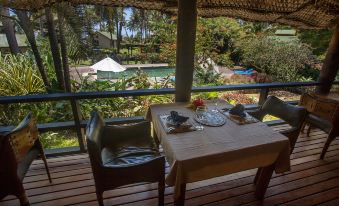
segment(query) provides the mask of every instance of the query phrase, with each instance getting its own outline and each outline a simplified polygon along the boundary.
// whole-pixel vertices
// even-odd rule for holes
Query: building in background
[[[97,31],[94,37],[94,45],[99,49],[113,49],[117,48],[117,36],[114,34],[111,35],[109,32],[101,31]]]

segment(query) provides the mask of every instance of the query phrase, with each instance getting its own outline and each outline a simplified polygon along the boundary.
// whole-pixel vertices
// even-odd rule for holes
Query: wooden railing
[[[71,129],[76,129],[79,145],[79,151],[84,152],[86,149],[84,140],[83,129],[87,125],[87,120],[81,120],[81,113],[78,101],[85,99],[99,99],[106,98],[131,97],[153,95],[166,95],[175,93],[175,88],[165,88],[163,89],[153,89],[131,90],[112,91],[92,92],[64,93],[42,94],[18,96],[0,96],[0,104],[29,103],[38,102],[61,101],[71,101],[72,106],[74,121],[58,122],[39,124],[38,127],[41,133],[42,132]],[[270,89],[298,87],[308,87],[321,85],[319,82],[290,82],[288,83],[272,83],[252,84],[230,85],[199,87],[192,88],[192,93],[206,92],[246,90],[260,90],[260,95],[258,104],[248,106],[249,109],[253,109],[262,104],[266,99],[270,90]],[[114,124],[135,122],[143,120],[143,117],[126,117],[105,119],[106,122],[110,124]],[[15,126],[8,126],[6,127],[0,127],[0,132],[10,131]],[[334,82],[334,84],[339,84],[339,82]]]

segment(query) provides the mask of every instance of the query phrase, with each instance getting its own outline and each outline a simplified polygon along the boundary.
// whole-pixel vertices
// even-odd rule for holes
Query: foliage
[[[216,85],[220,84],[220,74],[216,73],[211,65],[209,65],[208,68],[202,68],[201,66],[197,66],[195,70],[194,79],[196,84],[199,85],[206,85],[211,84]]]
[[[12,55],[8,54],[6,55],[0,54],[0,96],[24,95],[40,93],[44,93],[45,90],[43,82],[38,72],[32,56],[28,53],[24,54]],[[1,105],[0,110],[0,124],[5,125],[14,125],[19,123],[29,111],[33,112],[38,121],[42,122],[63,121],[71,119],[72,115],[69,103],[61,101],[59,102],[48,102],[24,104],[19,104]],[[49,76],[54,76],[51,57],[49,56],[47,52],[43,52],[44,56],[43,57],[44,62],[48,71]]]
[[[12,55],[8,54],[3,56],[0,52],[0,96],[23,95],[27,94],[40,93],[44,92],[44,85],[41,79],[33,61],[24,54]]]
[[[312,54],[311,50],[305,45],[295,41],[289,43],[281,42],[270,39],[267,37],[258,37],[256,38],[252,38],[247,41],[243,41],[239,46],[242,50],[243,53],[242,60],[245,65],[252,67],[254,67],[260,71],[269,75],[276,81],[287,82],[292,81],[307,80],[301,76],[301,70],[305,69],[306,65],[311,66],[314,60]]]
[[[242,26],[239,21],[232,19],[224,17],[212,18],[214,19],[206,18],[199,18],[197,23],[196,46],[196,53],[197,59],[199,63],[204,63],[209,58],[210,58],[219,65],[224,66],[230,67],[235,66],[231,58],[236,58],[236,42],[240,41],[245,38],[252,34],[247,32],[247,26]]]
[[[150,22],[150,28],[152,32],[152,37],[150,40],[151,45],[160,45],[159,48],[160,46],[159,56],[160,62],[166,62],[173,66],[175,65],[176,57],[176,25],[175,23],[176,19],[174,18],[170,18],[170,17],[166,15],[162,15],[158,18]]]
[[[224,78],[223,81],[224,84],[246,84],[255,83],[255,80],[253,78],[246,75],[239,75],[235,74],[233,75],[229,78]]]
[[[55,148],[61,148],[66,147],[77,146],[78,144],[78,140],[77,140],[75,132],[69,131],[61,131],[57,132],[49,132],[40,134],[40,139],[45,149],[46,148],[52,149]]]
[[[329,44],[333,31],[329,30],[302,30],[301,32],[300,30],[299,38],[300,38],[302,42],[306,43],[311,46],[313,54],[317,55],[321,61],[322,60],[323,60]]]
[[[251,97],[245,96],[247,95],[242,93],[236,92],[226,92],[222,94],[221,98],[224,99],[229,103],[233,105],[238,104],[253,104],[257,102]]]
[[[159,96],[157,95],[151,96],[134,97],[112,98],[105,99],[83,100],[80,102],[81,110],[86,118],[89,118],[90,113],[94,108],[102,113],[104,117],[118,117],[141,116],[145,115],[148,108],[151,103],[156,103],[173,102],[173,95],[167,95]],[[131,89],[164,88],[173,86],[170,83],[169,77],[165,78],[161,81],[151,83],[146,73],[145,73],[140,70],[133,76],[127,79],[123,78],[115,82],[107,81],[88,81],[88,78],[83,78],[81,83],[75,85],[77,92],[88,91],[113,91]]]

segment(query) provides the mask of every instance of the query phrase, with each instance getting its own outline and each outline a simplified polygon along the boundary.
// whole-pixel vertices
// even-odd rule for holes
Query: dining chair
[[[291,151],[292,154],[296,142],[304,122],[307,113],[306,109],[302,106],[295,106],[287,103],[274,96],[269,96],[262,106],[258,109],[253,111],[249,111],[248,113],[259,120],[262,121],[266,115],[271,115],[279,118],[283,120],[288,124],[289,124],[290,128],[285,130],[279,132],[289,138]]]
[[[259,120],[262,121],[266,115],[271,115],[279,118],[283,120],[289,124],[290,128],[286,130],[280,131],[280,133],[287,137],[290,143],[290,153],[292,153],[303,124],[304,120],[306,116],[307,112],[305,108],[301,106],[295,106],[287,103],[274,96],[269,96],[267,99],[259,109],[253,111],[249,111],[248,113]],[[254,179],[254,183],[257,183],[260,176],[264,171],[263,168],[259,168]]]
[[[304,123],[303,128],[307,125],[309,125],[307,132],[308,137],[312,128],[315,127],[320,129],[329,135],[328,136],[320,156],[321,159],[324,159],[326,153],[331,143],[339,134],[339,103],[333,100],[328,99],[318,98],[317,96],[305,93],[301,96],[300,105],[304,106],[307,109],[308,113]]]
[[[104,205],[103,202],[103,191],[110,190],[125,185],[140,182],[158,182],[158,192],[159,196],[158,201],[158,205],[164,205],[165,177],[165,157],[160,154],[151,135],[151,126],[149,121],[143,121],[138,123],[123,125],[106,125],[98,112],[92,112],[90,120],[87,126],[86,133],[87,146],[94,177],[97,197],[100,206]]]
[[[0,198],[1,199],[8,195],[15,195],[20,201],[21,206],[25,206],[30,205],[24,189],[23,184],[23,180],[31,164],[36,158],[40,156],[43,160],[49,181],[52,182],[47,162],[42,145],[40,141],[37,127],[36,122],[32,114],[33,113],[29,113],[22,121],[17,127],[10,132],[2,136],[0,151]]]

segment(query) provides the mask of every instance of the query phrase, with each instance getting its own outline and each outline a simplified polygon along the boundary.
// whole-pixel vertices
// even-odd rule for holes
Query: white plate
[[[216,127],[224,125],[226,123],[226,119],[223,115],[218,112],[206,111],[205,113],[204,111],[203,118],[201,119],[197,118],[197,116],[194,117],[195,121],[196,121],[204,125]]]

